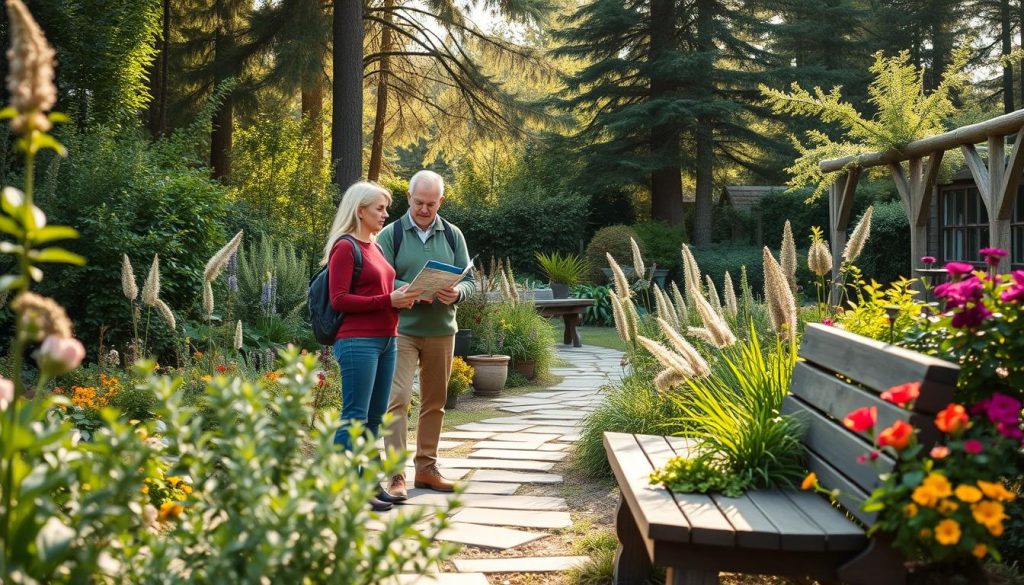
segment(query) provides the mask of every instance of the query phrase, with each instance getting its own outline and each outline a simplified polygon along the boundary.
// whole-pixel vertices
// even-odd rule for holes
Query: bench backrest
[[[801,359],[794,368],[790,394],[784,402],[783,412],[796,415],[807,423],[807,430],[803,440],[808,453],[808,467],[817,474],[822,485],[841,490],[840,502],[854,515],[869,525],[876,515],[860,510],[860,503],[878,484],[879,466],[890,470],[896,462],[883,453],[875,465],[858,463],[857,456],[866,454],[872,447],[865,434],[852,432],[842,424],[842,418],[857,408],[875,406],[878,410],[876,432],[889,426],[897,420],[904,420],[920,430],[919,439],[927,448],[941,436],[933,423],[934,415],[952,401],[959,369],[951,363],[870,339],[833,327],[811,324],[806,329],[799,352]],[[891,386],[914,381],[921,382],[920,396],[910,411],[880,399],[879,395]]]

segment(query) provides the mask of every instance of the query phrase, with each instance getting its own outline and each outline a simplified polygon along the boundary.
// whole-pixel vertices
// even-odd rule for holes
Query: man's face
[[[417,184],[415,192],[411,192],[408,199],[411,215],[416,224],[422,229],[426,229],[433,224],[440,206],[444,199],[437,185],[429,182]]]

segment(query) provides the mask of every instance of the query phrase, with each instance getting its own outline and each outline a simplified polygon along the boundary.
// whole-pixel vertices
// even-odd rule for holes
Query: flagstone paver
[[[475,440],[479,440],[491,438],[496,433],[491,431],[484,432],[480,431],[445,431],[440,434],[442,439],[454,439]]]
[[[548,536],[547,533],[526,531],[494,526],[457,522],[453,522],[449,527],[443,530],[438,534],[436,539],[484,548],[506,550]]]
[[[417,575],[399,575],[396,581],[393,581],[398,585],[488,585],[489,583],[486,577],[483,573],[439,573],[441,574],[427,575],[423,576]]]
[[[566,570],[588,561],[588,556],[560,556],[558,557],[507,557],[488,559],[457,559],[453,562],[457,570],[462,572],[505,573],[534,572],[549,572]]]
[[[554,467],[554,463],[545,461],[523,461],[504,459],[458,458],[442,458],[438,460],[442,475],[445,475],[444,468],[467,469],[477,468],[508,469],[532,471],[548,471]],[[446,475],[450,479],[456,478]]]
[[[480,431],[497,433],[498,432],[515,432],[523,430],[529,426],[524,424],[508,424],[488,423],[479,422],[475,423],[468,423],[459,426],[455,429],[467,431]]]
[[[534,452],[504,449],[482,449],[470,453],[468,457],[473,458],[507,459],[536,461],[560,461],[564,459],[567,454],[563,452],[556,452],[538,451]]]
[[[460,494],[435,492],[431,491],[411,497],[405,501],[404,505],[446,506],[451,499],[457,499],[465,506],[481,508],[495,508],[501,510],[567,510],[567,503],[564,498],[548,496],[523,496],[511,495],[507,496],[482,494]]]
[[[501,433],[490,437],[490,441],[511,442],[540,442],[542,443],[555,440],[563,434],[557,433],[546,434],[538,433]]]
[[[497,482],[532,483],[539,484],[557,484],[561,483],[563,479],[561,475],[548,473],[527,472],[491,469],[482,469],[474,472],[473,478],[480,481]]]
[[[530,510],[500,511],[482,508],[462,508],[451,517],[452,521],[480,524],[511,526],[517,526],[529,528],[555,529],[566,528],[572,524],[569,512],[559,511],[534,511]]]

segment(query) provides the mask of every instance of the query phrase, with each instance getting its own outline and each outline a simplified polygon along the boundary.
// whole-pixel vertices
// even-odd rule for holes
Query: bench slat
[[[874,406],[878,408],[877,428],[885,428],[891,425],[897,420],[904,420],[920,430],[919,441],[926,444],[933,444],[940,435],[933,422],[933,417],[912,412],[881,399],[878,395],[843,381],[831,373],[818,369],[806,362],[799,362],[794,367],[791,388],[791,393],[822,412],[836,419],[835,424],[839,425],[845,416],[858,408]]]
[[[649,475],[653,468],[635,437],[630,434],[605,432],[604,440],[609,462],[616,476],[622,495],[629,503],[641,534],[646,538],[663,539],[678,542],[690,542],[690,525],[673,498],[671,493],[662,486],[652,486],[649,482]]]
[[[954,364],[909,350],[866,338],[837,328],[808,323],[799,352],[800,356],[827,369],[841,374],[879,392],[896,385],[912,381],[922,381],[921,395],[914,406],[917,410],[933,414],[944,408],[952,398],[959,370]]]
[[[750,499],[746,494],[733,498],[718,494],[712,494],[712,498],[718,507],[736,530],[736,543],[742,547],[775,550],[781,548],[781,537],[778,529]]]
[[[819,495],[811,492],[804,492],[792,490],[785,490],[785,495],[827,534],[826,546],[832,551],[860,550],[866,547],[868,540],[863,530],[853,523],[840,511],[835,508]]]
[[[826,551],[826,534],[822,529],[803,514],[800,509],[780,490],[751,490],[745,494],[778,529],[781,535],[781,549],[789,551]]]
[[[893,468],[895,461],[883,452],[873,464],[857,462],[857,457],[867,453],[873,448],[866,440],[832,421],[790,394],[783,401],[782,412],[795,417],[808,425],[802,442],[809,450],[828,462],[853,482],[869,491],[879,484],[878,474]]]
[[[867,498],[868,493],[855,484],[822,459],[813,453],[809,453],[807,463],[808,469],[817,475],[821,485],[828,489],[837,489],[841,492],[838,500],[849,512],[861,521],[868,525],[872,525],[877,517],[877,513],[869,513],[862,510],[860,505]]]
[[[735,542],[735,531],[732,525],[718,508],[710,496],[704,494],[671,492],[682,513],[686,516],[691,528],[691,539],[693,543],[724,546],[733,546]],[[649,435],[634,435],[654,467],[659,468],[665,465],[676,453],[665,437]]]

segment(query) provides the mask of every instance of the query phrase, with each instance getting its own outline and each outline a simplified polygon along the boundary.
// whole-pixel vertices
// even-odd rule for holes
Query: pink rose
[[[42,372],[50,376],[57,376],[72,370],[79,366],[85,356],[85,349],[81,342],[74,338],[64,338],[53,335],[46,337],[35,354],[36,360]]]
[[[970,439],[965,441],[963,446],[965,451],[969,454],[980,454],[983,450],[983,445],[981,441],[974,439]]]

